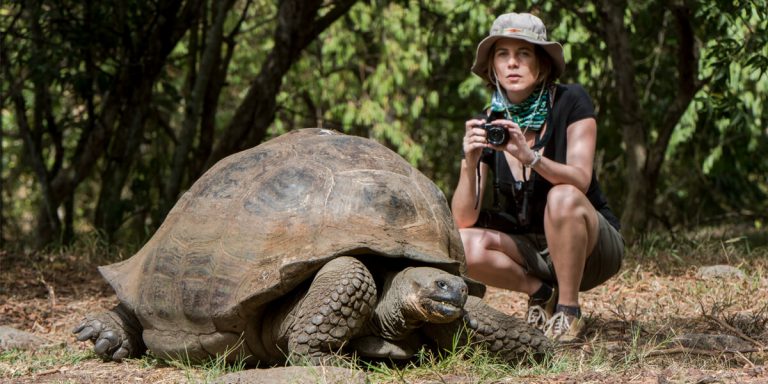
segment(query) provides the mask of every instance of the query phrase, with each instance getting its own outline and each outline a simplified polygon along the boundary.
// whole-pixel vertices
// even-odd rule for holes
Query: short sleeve
[[[595,116],[594,106],[590,97],[586,90],[581,85],[575,84],[570,84],[563,96],[569,99],[563,104],[571,106],[567,112],[566,125],[567,126],[577,121],[589,118],[594,118]]]

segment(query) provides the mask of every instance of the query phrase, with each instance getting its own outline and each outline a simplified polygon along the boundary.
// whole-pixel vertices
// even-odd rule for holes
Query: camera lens
[[[487,134],[487,140],[489,144],[497,146],[506,144],[508,140],[508,135],[507,131],[504,127],[493,125],[487,124],[485,127]]]

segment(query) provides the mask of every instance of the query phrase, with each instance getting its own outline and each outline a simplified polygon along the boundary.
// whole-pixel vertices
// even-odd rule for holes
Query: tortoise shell
[[[248,150],[231,155],[214,165],[181,197],[152,238],[131,259],[99,268],[102,274],[115,290],[119,299],[134,310],[145,329],[172,330],[198,334],[212,334],[218,331],[242,331],[245,321],[256,314],[263,305],[279,298],[310,277],[327,261],[340,255],[370,254],[387,264],[393,258],[407,258],[417,263],[430,265],[458,275],[464,272],[464,254],[459,235],[444,195],[430,180],[395,153],[377,142],[324,129],[305,129],[290,132]]]

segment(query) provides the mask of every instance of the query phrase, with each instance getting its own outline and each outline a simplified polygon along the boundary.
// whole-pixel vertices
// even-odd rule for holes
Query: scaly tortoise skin
[[[109,361],[141,355],[147,348],[157,356],[198,361],[218,354],[256,364],[297,363],[324,364],[345,351],[368,357],[409,358],[422,346],[449,347],[456,331],[464,342],[480,342],[491,352],[511,362],[530,355],[539,355],[549,348],[548,340],[536,329],[481,302],[485,287],[465,276],[463,248],[445,198],[436,185],[391,150],[371,140],[322,129],[304,129],[287,133],[256,147],[225,158],[203,175],[179,200],[155,234],[140,251],[127,260],[98,269],[115,290],[120,303],[112,310],[88,315],[74,330],[78,341],[92,340],[95,352]]]

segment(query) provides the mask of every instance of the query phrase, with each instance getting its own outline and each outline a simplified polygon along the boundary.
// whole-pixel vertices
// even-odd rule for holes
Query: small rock
[[[755,377],[761,376],[766,373],[765,368],[766,367],[761,366],[757,366],[753,368],[752,368],[748,373],[750,376]]]
[[[709,375],[700,378],[694,383],[699,384],[708,384],[723,383],[723,381],[718,378],[714,376]]]
[[[747,350],[754,347],[752,344],[736,336],[720,334],[687,334],[674,338],[672,342],[686,348],[719,351],[726,351],[724,350],[736,351]]]
[[[696,276],[702,279],[727,278],[731,278],[742,279],[746,277],[745,273],[739,269],[735,267],[727,265],[714,265],[712,266],[703,266],[698,269]]]
[[[13,349],[27,350],[36,349],[52,345],[54,343],[47,339],[35,335],[31,333],[6,326],[0,326],[0,351],[5,351]]]
[[[360,371],[337,367],[330,367],[320,366],[312,367],[294,366],[292,367],[281,367],[265,369],[252,369],[228,374],[219,378],[214,382],[217,384],[268,384],[275,383],[298,384],[314,384],[318,383],[329,384],[366,384],[366,376],[364,372]]]

